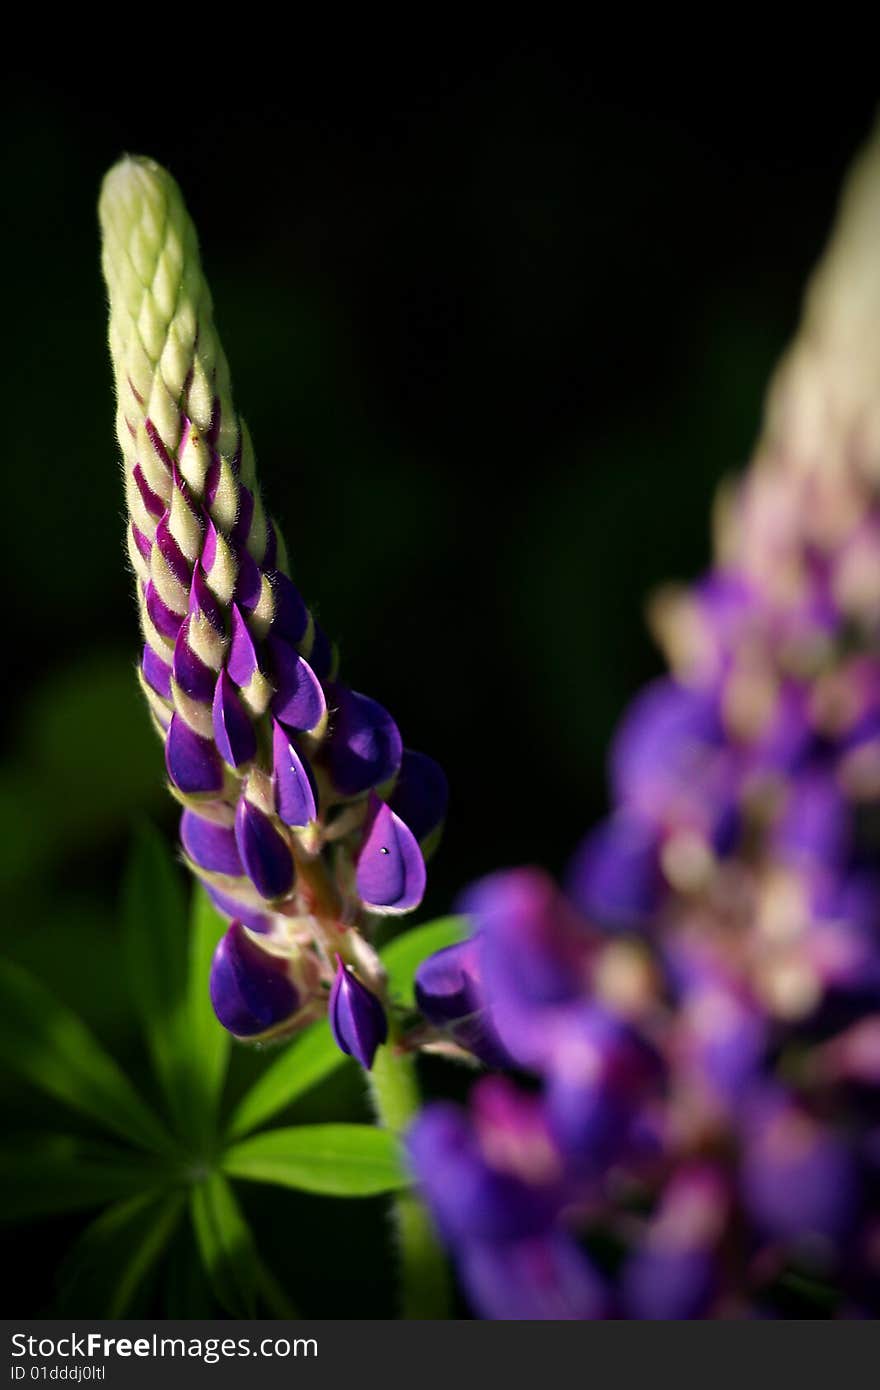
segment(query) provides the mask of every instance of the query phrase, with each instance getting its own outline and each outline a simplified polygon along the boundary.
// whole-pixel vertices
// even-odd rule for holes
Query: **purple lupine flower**
[[[666,591],[653,607],[653,623],[671,667],[624,712],[609,758],[612,810],[575,853],[562,892],[534,868],[491,875],[464,896],[472,937],[420,966],[417,999],[426,1018],[455,1039],[481,1053],[481,1038],[495,1035],[526,1079],[480,1081],[465,1111],[429,1105],[410,1134],[410,1162],[478,1315],[495,1318],[622,1316],[643,1319],[786,1315],[796,1296],[803,1314],[875,1317],[880,1307],[880,666],[880,354],[876,219],[880,165],[878,136],[851,186],[838,239],[812,289],[805,331],[778,376],[755,463],[719,509],[717,564],[689,590]]]
[[[404,750],[396,722],[380,703],[340,681],[335,650],[289,577],[283,539],[262,505],[249,433],[233,405],[228,369],[213,323],[210,295],[201,273],[195,233],[172,177],[149,160],[124,158],[106,177],[101,198],[105,272],[110,298],[110,344],[117,390],[117,422],[129,515],[128,539],[145,641],[140,668],[141,683],[161,737],[172,791],[182,805],[181,842],[186,861],[233,924],[218,948],[210,987],[219,1019],[240,1037],[290,1032],[313,1013],[315,986],[331,984],[338,955],[368,978],[369,988],[348,974],[332,996],[340,1019],[348,1008],[350,1027],[336,1028],[341,1044],[367,1066],[386,1033],[383,974],[364,936],[374,915],[407,913],[418,906],[425,890],[425,857],[435,846],[446,810],[446,778],[429,758]],[[375,1003],[371,1028],[362,1033],[366,997]]]
[[[336,976],[331,991],[328,1010],[331,1030],[338,1047],[345,1053],[354,1057],[367,1070],[371,1070],[377,1049],[388,1037],[388,1025],[384,1009],[378,998],[338,959]]]

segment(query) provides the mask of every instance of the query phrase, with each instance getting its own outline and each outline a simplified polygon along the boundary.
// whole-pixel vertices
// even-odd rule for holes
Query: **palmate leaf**
[[[245,1180],[269,1183],[313,1193],[343,1197],[370,1196],[397,1190],[407,1184],[399,1143],[389,1132],[361,1124],[323,1124],[271,1130],[242,1141],[228,1150],[223,1159],[224,1171],[231,1176]]]
[[[143,1194],[112,1206],[87,1227],[66,1258],[60,1273],[61,1288],[58,1311],[61,1315],[120,1318],[132,1315],[139,1294],[174,1233],[186,1208],[186,1194],[179,1189],[162,1195]]]
[[[251,1231],[238,1205],[229,1183],[221,1174],[211,1174],[191,1190],[191,1215],[201,1258],[219,1302],[232,1316],[254,1318],[262,1302],[275,1317],[288,1318],[296,1315],[292,1306],[258,1255]]]
[[[7,962],[0,962],[0,1063],[27,1081],[94,1119],[105,1128],[139,1146],[162,1153],[174,1148],[170,1136],[116,1063],[103,1050],[79,1018],[58,1001],[34,977]]]
[[[23,1141],[5,1144],[0,1156],[0,1220],[17,1222],[52,1214],[99,1206],[114,1200],[166,1186],[170,1180],[170,1170],[148,1156],[75,1136],[56,1134],[31,1134]]]
[[[241,1100],[231,1119],[227,1135],[232,1139],[237,1139],[257,1128],[296,1100],[314,1085],[330,1076],[337,1068],[350,1061],[336,1047],[326,1021],[314,1025],[283,1050]],[[467,921],[461,917],[445,917],[406,932],[387,945],[381,953],[389,978],[391,996],[404,1007],[414,1007],[413,984],[414,976],[420,962],[434,952],[463,938],[467,933]]]

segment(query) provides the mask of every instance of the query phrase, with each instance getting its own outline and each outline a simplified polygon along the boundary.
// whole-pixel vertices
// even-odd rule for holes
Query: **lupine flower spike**
[[[263,1039],[289,1033],[324,1010],[331,987],[337,1041],[367,1067],[387,1033],[383,975],[368,941],[371,918],[417,908],[425,888],[424,856],[435,844],[445,815],[446,779],[431,759],[404,749],[396,723],[380,704],[339,681],[336,652],[290,579],[285,545],[261,498],[250,434],[235,408],[193,227],[172,176],[147,158],[125,158],[109,172],[102,189],[103,267],[110,298],[110,341],[128,516],[127,535],[144,640],[139,678],[164,749],[170,788],[182,807],[180,834],[184,858],[231,923],[214,959],[210,992],[219,1020],[240,1038]]]
[[[664,593],[653,614],[673,672],[641,693],[622,720],[609,757],[613,812],[576,853],[564,894],[537,869],[503,873],[483,881],[462,904],[475,928],[470,941],[421,965],[416,994],[426,1018],[479,1056],[500,1049],[541,1084],[527,1094],[502,1077],[479,1082],[469,1112],[445,1105],[426,1109],[411,1135],[412,1161],[477,1312],[496,1318],[875,1316],[880,1308],[880,594],[880,131],[850,179],[836,235],[809,292],[802,332],[772,386],[764,435],[746,478],[721,499],[715,568],[692,589]]]

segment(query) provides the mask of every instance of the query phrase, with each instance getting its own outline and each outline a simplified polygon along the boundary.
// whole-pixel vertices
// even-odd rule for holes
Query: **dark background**
[[[803,280],[822,249],[843,171],[872,121],[877,92],[855,86],[829,100],[780,84],[777,72],[675,81],[585,66],[580,52],[508,46],[466,62],[296,65],[212,82],[167,59],[170,85],[106,75],[101,82],[9,70],[3,87],[3,435],[4,693],[0,836],[4,953],[32,968],[119,1050],[131,1046],[130,1006],[119,980],[115,906],[132,816],[147,813],[173,833],[174,813],[132,670],[139,644],[127,570],[95,212],[100,177],[122,151],[152,154],[177,176],[197,224],[239,405],[254,435],[265,500],[285,531],[295,580],[341,645],[345,679],[389,706],[409,743],[435,755],[451,777],[452,811],[421,919],[446,910],[469,879],[502,865],[534,860],[558,871],[604,804],[604,748],[627,698],[660,667],[643,625],[644,598],[663,579],[693,577],[709,559],[708,506],[720,478],[748,460],[768,374],[796,323]],[[363,1270],[384,1219],[379,1204],[298,1203],[292,1194],[272,1198],[288,1221],[272,1222],[268,1256],[283,1267],[282,1232],[301,1220],[310,1233],[307,1313],[383,1312],[383,1277]],[[78,1222],[67,1218],[16,1236],[19,1312],[35,1314],[50,1298],[54,1263]],[[29,1120],[31,1100],[10,1090],[6,1114],[13,1129]],[[353,1099],[332,1093],[325,1110],[336,1117]],[[340,1268],[338,1241],[357,1253]]]

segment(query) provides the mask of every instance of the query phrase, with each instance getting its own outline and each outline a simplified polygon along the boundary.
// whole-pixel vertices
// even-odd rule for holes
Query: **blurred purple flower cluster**
[[[691,589],[661,594],[651,614],[671,671],[642,692],[622,718],[609,755],[612,814],[580,845],[561,890],[537,868],[500,873],[477,884],[463,902],[473,936],[422,964],[417,981],[421,1011],[451,1042],[519,1078],[488,1076],[475,1085],[468,1110],[444,1102],[425,1109],[409,1136],[412,1164],[477,1314],[494,1318],[673,1318],[806,1315],[869,1316],[880,1308],[880,648],[880,444],[875,413],[834,412],[810,375],[814,361],[802,352],[786,377],[788,416],[769,433],[745,479],[721,499],[714,569]]]

